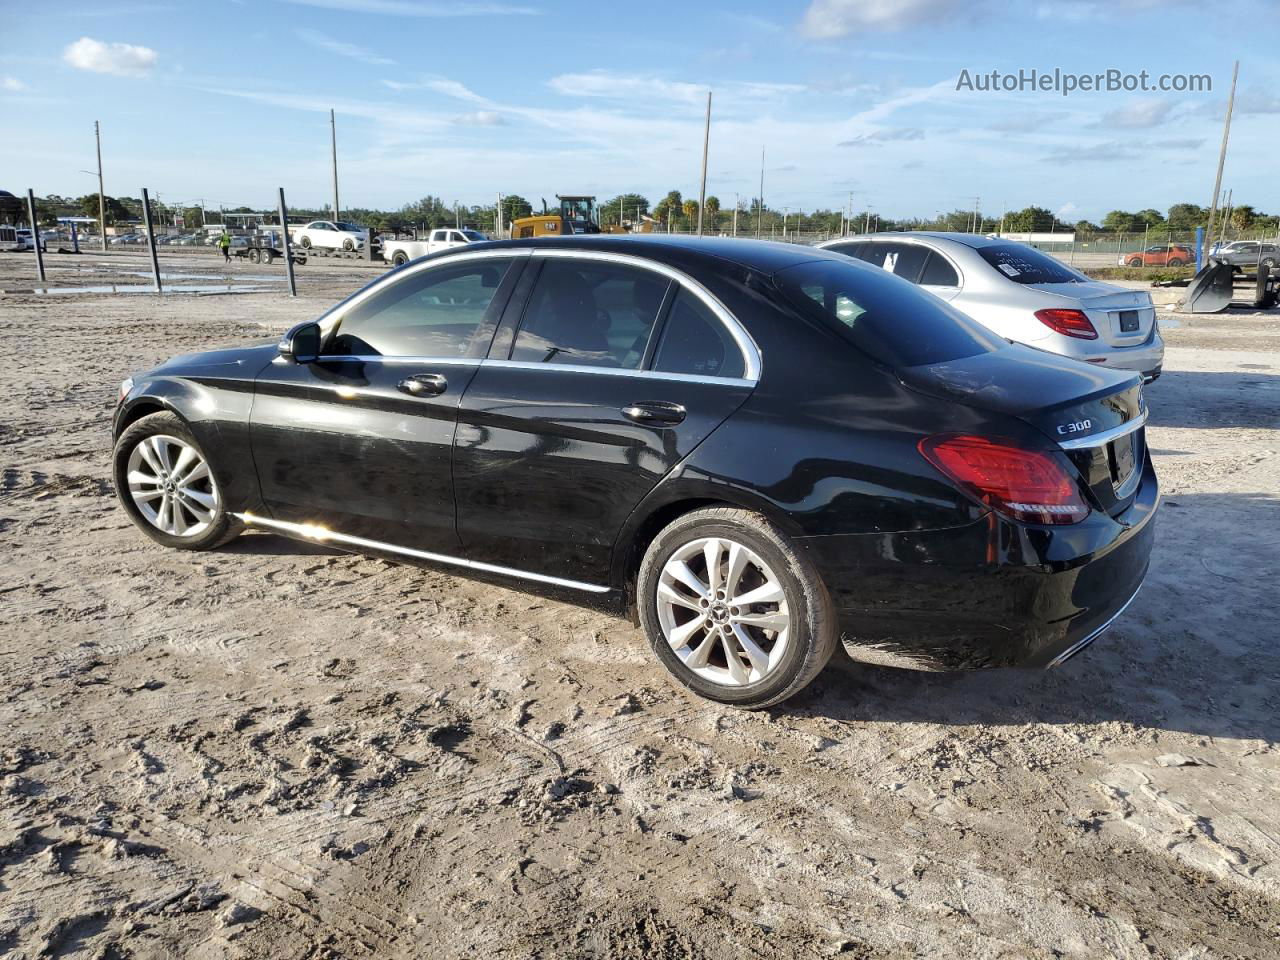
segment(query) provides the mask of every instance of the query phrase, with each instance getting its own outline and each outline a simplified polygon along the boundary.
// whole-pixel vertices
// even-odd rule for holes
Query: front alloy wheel
[[[717,507],[694,510],[673,520],[648,546],[638,572],[636,598],[640,620],[654,653],[675,680],[706,699],[754,710],[781,702],[807,686],[829,661],[838,641],[838,626],[830,595],[808,555],[796,549],[788,536],[762,515],[738,508]]]
[[[161,412],[140,418],[121,434],[114,451],[114,475],[120,500],[136,526],[153,539],[167,546],[196,550],[213,549],[240,533],[241,525],[229,513],[209,462],[186,423],[173,413]]]

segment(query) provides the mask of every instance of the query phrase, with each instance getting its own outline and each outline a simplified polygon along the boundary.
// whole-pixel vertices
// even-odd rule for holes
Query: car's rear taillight
[[[1098,334],[1088,317],[1083,311],[1074,309],[1050,308],[1036,311],[1035,316],[1040,322],[1054,331],[1063,335],[1083,339],[1097,339]]]
[[[971,435],[948,434],[926,438],[918,444],[920,452],[930,463],[967,493],[1001,514],[1022,522],[1053,525],[1075,523],[1088,515],[1090,509],[1081,496],[1076,483],[1063,466],[1049,455],[1020,448],[1009,441]]]

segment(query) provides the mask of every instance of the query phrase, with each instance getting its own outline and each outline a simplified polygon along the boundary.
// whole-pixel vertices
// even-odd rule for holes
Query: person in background
[[[229,251],[231,244],[231,237],[224,228],[218,240],[218,245],[224,256],[224,262],[230,263],[230,256]]]

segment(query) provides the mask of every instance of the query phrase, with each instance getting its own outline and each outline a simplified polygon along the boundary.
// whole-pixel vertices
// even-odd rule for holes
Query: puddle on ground
[[[125,284],[127,285],[111,285],[60,287],[37,286],[29,288],[0,290],[0,293],[46,295],[111,294],[156,294],[154,285]],[[268,288],[252,284],[175,284],[163,286],[163,293],[238,293],[269,292]]]

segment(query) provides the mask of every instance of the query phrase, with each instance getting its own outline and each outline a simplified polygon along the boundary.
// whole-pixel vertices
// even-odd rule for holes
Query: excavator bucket
[[[1229,264],[1211,258],[1208,263],[1197,273],[1188,286],[1186,294],[1178,308],[1179,312],[1197,314],[1215,313],[1224,310],[1233,298],[1233,271]]]

